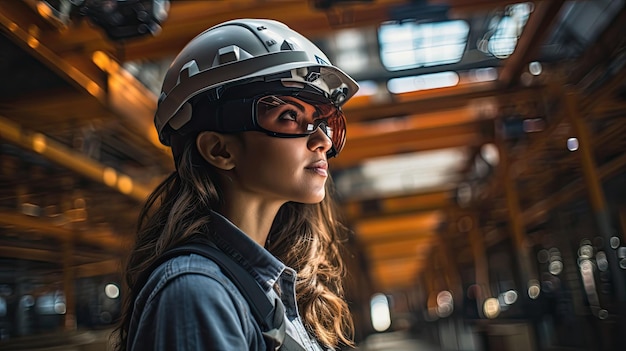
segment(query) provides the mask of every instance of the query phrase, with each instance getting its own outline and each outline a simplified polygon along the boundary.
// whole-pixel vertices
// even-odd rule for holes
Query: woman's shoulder
[[[162,294],[164,290],[172,291],[183,290],[197,291],[202,294],[205,291],[209,291],[211,296],[216,298],[223,295],[227,295],[238,300],[243,300],[241,294],[232,282],[221,270],[218,264],[211,259],[200,255],[191,253],[174,257],[160,264],[150,275],[140,294],[148,302]]]
[[[190,337],[199,345],[206,345],[208,349],[246,349],[263,341],[259,329],[251,315],[250,308],[241,294],[234,285],[220,270],[218,265],[210,259],[196,254],[185,254],[170,259],[159,265],[152,273],[140,293],[135,306],[139,306],[137,324],[137,334],[132,337],[139,340],[149,339],[157,335],[168,332],[168,340],[158,342],[165,343],[172,343],[174,339],[181,338],[183,344]],[[262,349],[255,346],[250,349]],[[174,349],[173,346],[166,349]]]

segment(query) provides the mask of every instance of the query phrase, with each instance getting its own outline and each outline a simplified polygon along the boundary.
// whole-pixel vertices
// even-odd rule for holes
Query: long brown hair
[[[343,297],[342,279],[344,274],[344,267],[341,257],[341,246],[347,229],[337,221],[335,203],[332,197],[332,185],[329,180],[327,184],[327,195],[321,203],[311,205],[296,203],[287,203],[280,208],[269,234],[266,248],[284,263],[297,271],[298,275],[296,290],[298,305],[306,327],[321,343],[335,348],[340,344],[353,346],[352,339],[354,329],[348,306]],[[202,161],[195,146],[195,138],[188,138],[177,164],[177,170],[161,183],[147,200],[140,214],[135,245],[128,258],[123,274],[127,288],[122,309],[122,318],[117,330],[119,334],[117,350],[125,350],[135,296],[140,288],[135,286],[139,275],[151,265],[159,255],[195,235],[208,233],[210,222],[209,210],[218,208],[222,199],[217,176],[210,165]]]

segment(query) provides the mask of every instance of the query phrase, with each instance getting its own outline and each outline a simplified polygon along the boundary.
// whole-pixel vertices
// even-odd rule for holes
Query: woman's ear
[[[230,170],[234,168],[235,164],[232,149],[236,140],[231,135],[227,135],[211,131],[202,131],[197,137],[196,142],[196,146],[201,156],[210,164],[222,170]]]

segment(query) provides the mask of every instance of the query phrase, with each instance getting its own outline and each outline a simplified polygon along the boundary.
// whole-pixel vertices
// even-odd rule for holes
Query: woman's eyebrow
[[[305,108],[299,101],[292,99],[285,99],[287,103],[289,103],[297,107],[301,112],[305,112],[306,109]]]
[[[296,106],[301,112],[305,112],[305,107],[295,99],[288,99],[282,98],[278,96],[271,96],[272,100],[264,102],[267,105],[274,106],[276,107],[282,105],[286,105],[288,104]]]

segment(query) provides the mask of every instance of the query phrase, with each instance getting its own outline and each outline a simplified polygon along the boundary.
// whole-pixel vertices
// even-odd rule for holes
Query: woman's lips
[[[320,160],[315,162],[314,162],[307,166],[306,169],[309,170],[313,171],[318,174],[322,176],[327,177],[328,175],[328,165],[326,161],[324,160]]]

